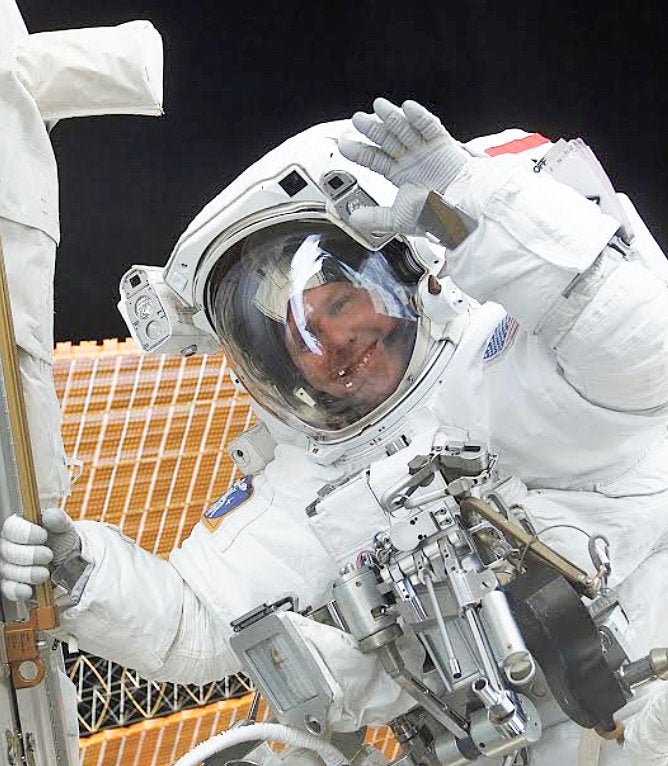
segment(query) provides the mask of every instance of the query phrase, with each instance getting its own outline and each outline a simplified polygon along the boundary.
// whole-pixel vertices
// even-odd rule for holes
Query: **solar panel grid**
[[[68,455],[84,464],[82,472],[64,506],[74,518],[94,518],[117,524],[144,547],[164,557],[183,540],[206,507],[224,491],[234,476],[234,467],[223,445],[243,431],[251,421],[248,396],[235,392],[223,355],[188,357],[143,356],[132,341],[106,341],[102,344],[57,344],[54,372],[57,393],[62,403],[62,431]]]
[[[230,700],[214,703],[198,710],[186,710],[158,720],[149,721],[123,729],[115,729],[86,738],[82,752],[81,766],[158,766],[170,766],[180,757],[191,750],[195,745],[213,735],[228,728],[246,717],[251,697],[247,696],[238,700]],[[388,726],[369,730],[366,740],[383,752],[389,760],[398,756],[399,747]],[[264,720],[268,711],[263,704],[260,709],[259,719]]]
[[[174,722],[177,725],[160,727],[161,734],[159,746],[154,737],[145,736],[140,746],[143,751],[151,754],[150,760],[140,760],[136,766],[146,763],[152,766],[171,766],[176,759],[193,748],[198,743],[229,727],[246,716],[248,709],[248,703],[245,699],[241,704],[226,702],[216,703],[200,711],[187,711],[176,715],[183,718]],[[261,718],[267,713],[263,709]],[[156,727],[151,727],[154,732]]]

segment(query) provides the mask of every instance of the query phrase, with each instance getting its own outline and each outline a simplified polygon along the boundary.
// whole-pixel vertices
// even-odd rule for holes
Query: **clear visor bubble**
[[[404,244],[392,243],[376,253],[363,247],[331,223],[298,221],[272,226],[250,235],[226,251],[211,276],[208,287],[210,317],[237,372],[250,394],[264,407],[287,423],[296,420],[318,430],[335,431],[353,424],[385,402],[403,384],[415,344],[419,321],[413,307],[417,276],[406,263]]]

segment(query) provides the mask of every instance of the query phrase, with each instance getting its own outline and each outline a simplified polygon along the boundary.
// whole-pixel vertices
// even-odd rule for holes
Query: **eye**
[[[351,302],[351,298],[348,294],[338,299],[332,303],[329,309],[329,313],[332,317],[340,314],[348,307]]]

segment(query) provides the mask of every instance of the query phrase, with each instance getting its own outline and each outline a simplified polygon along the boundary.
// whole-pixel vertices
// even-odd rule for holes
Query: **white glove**
[[[0,533],[0,573],[2,594],[7,598],[14,601],[25,601],[32,597],[32,585],[46,582],[50,576],[49,563],[54,570],[71,554],[81,550],[81,540],[69,516],[59,508],[47,508],[42,513],[42,526],[38,526],[15,514],[6,519]]]
[[[421,233],[417,223],[427,194],[431,189],[442,194],[471,157],[449,134],[436,116],[415,101],[405,101],[400,109],[385,99],[379,98],[374,101],[374,115],[358,112],[352,118],[353,126],[377,146],[355,141],[344,136],[339,139],[339,150],[345,157],[382,175],[400,188],[394,204],[391,208],[367,207],[355,210],[350,219],[351,224],[363,232],[416,234]]]

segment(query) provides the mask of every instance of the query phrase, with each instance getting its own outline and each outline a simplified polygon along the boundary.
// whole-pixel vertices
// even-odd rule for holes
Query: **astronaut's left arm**
[[[461,289],[481,301],[499,301],[527,332],[538,335],[555,353],[561,374],[584,398],[597,405],[617,410],[651,413],[668,403],[668,290],[665,282],[646,268],[635,251],[614,238],[619,224],[574,190],[512,158],[479,159],[467,164],[443,195],[448,202],[475,218],[478,227],[448,256],[448,272]]]
[[[632,251],[626,252],[614,242],[619,223],[573,189],[540,172],[524,159],[511,156],[473,157],[454,140],[435,116],[415,102],[406,101],[400,109],[384,99],[375,99],[373,116],[357,112],[352,124],[372,142],[365,144],[342,135],[338,145],[343,155],[384,175],[399,188],[391,208],[364,207],[352,212],[349,221],[361,231],[424,235],[428,230],[424,224],[424,212],[430,204],[439,221],[455,219],[451,240],[440,235],[441,241],[451,248],[446,254],[448,274],[461,290],[481,302],[492,301],[502,304],[526,332],[540,337],[554,352],[562,376],[588,401],[607,408],[633,412],[652,412],[668,403],[668,292],[665,282],[640,264]]]

